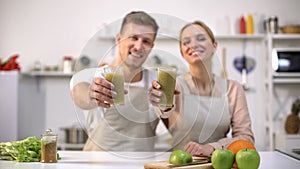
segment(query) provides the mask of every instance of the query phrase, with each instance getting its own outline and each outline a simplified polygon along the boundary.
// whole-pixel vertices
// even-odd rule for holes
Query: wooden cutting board
[[[168,167],[169,163],[168,161],[158,161],[160,162],[155,162],[145,163],[144,165],[144,169],[170,169],[170,167]],[[187,166],[177,167],[171,168],[174,169],[213,169],[212,164],[210,163],[206,163],[204,164],[191,165]]]

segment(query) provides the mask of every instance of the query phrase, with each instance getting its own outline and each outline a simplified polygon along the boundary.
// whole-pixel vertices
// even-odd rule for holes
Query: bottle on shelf
[[[66,73],[72,73],[73,71],[73,60],[72,56],[64,56],[63,63],[63,72]]]
[[[244,17],[243,14],[240,18],[239,22],[240,34],[245,34],[246,32],[246,22]]]
[[[250,35],[254,34],[254,25],[253,18],[252,14],[248,14],[246,24],[246,31],[248,35]]]

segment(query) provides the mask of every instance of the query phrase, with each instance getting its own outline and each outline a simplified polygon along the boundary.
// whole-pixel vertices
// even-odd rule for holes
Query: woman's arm
[[[149,88],[149,99],[151,103],[154,107],[154,109],[158,117],[162,119],[166,127],[168,128],[171,126],[172,126],[176,119],[178,120],[177,117],[179,115],[181,107],[180,106],[182,101],[181,90],[181,86],[178,81],[176,81],[176,85],[174,93],[174,102],[172,108],[162,109],[158,107],[158,103],[160,103],[162,94],[162,91],[160,90],[160,86],[157,81],[152,81],[152,87]]]

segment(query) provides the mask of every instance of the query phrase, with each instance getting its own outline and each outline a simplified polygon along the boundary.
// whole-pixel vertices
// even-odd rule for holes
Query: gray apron
[[[230,118],[228,102],[227,93],[227,79],[215,78],[215,84],[212,91],[212,96],[202,96],[190,94],[190,90],[186,82],[187,80],[187,76],[181,76],[177,78],[182,86],[183,92],[182,94],[183,100],[180,112],[180,115],[174,124],[175,125],[170,126],[170,131],[173,137],[173,149],[182,149],[188,142],[192,141],[203,144],[219,141],[218,140],[225,137],[229,131],[230,127]],[[215,96],[218,89],[220,90],[218,96]]]
[[[93,130],[90,135],[85,145],[84,150],[90,150],[97,151],[101,150],[110,151],[152,151],[154,147],[155,137],[155,133],[156,127],[158,123],[158,119],[155,115],[155,113],[149,111],[149,105],[147,91],[147,86],[143,87],[131,86],[125,83],[125,87],[128,91],[128,93],[125,97],[125,105],[115,105],[105,111],[103,119],[99,123]],[[144,71],[143,75],[143,79],[148,86],[148,72]]]

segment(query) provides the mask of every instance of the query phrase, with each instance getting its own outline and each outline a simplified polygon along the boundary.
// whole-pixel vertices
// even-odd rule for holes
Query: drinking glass
[[[161,101],[158,105],[159,107],[164,108],[168,108],[172,107],[173,103],[174,92],[175,88],[176,82],[177,69],[173,67],[158,67],[157,75],[158,77],[158,83],[160,84],[162,92],[163,92],[163,96],[161,97]]]
[[[124,104],[124,70],[122,66],[107,66],[103,68],[103,74],[106,80],[107,80],[112,83],[115,87],[114,90],[116,91],[117,95],[114,99],[114,104],[116,105],[120,105]]]

